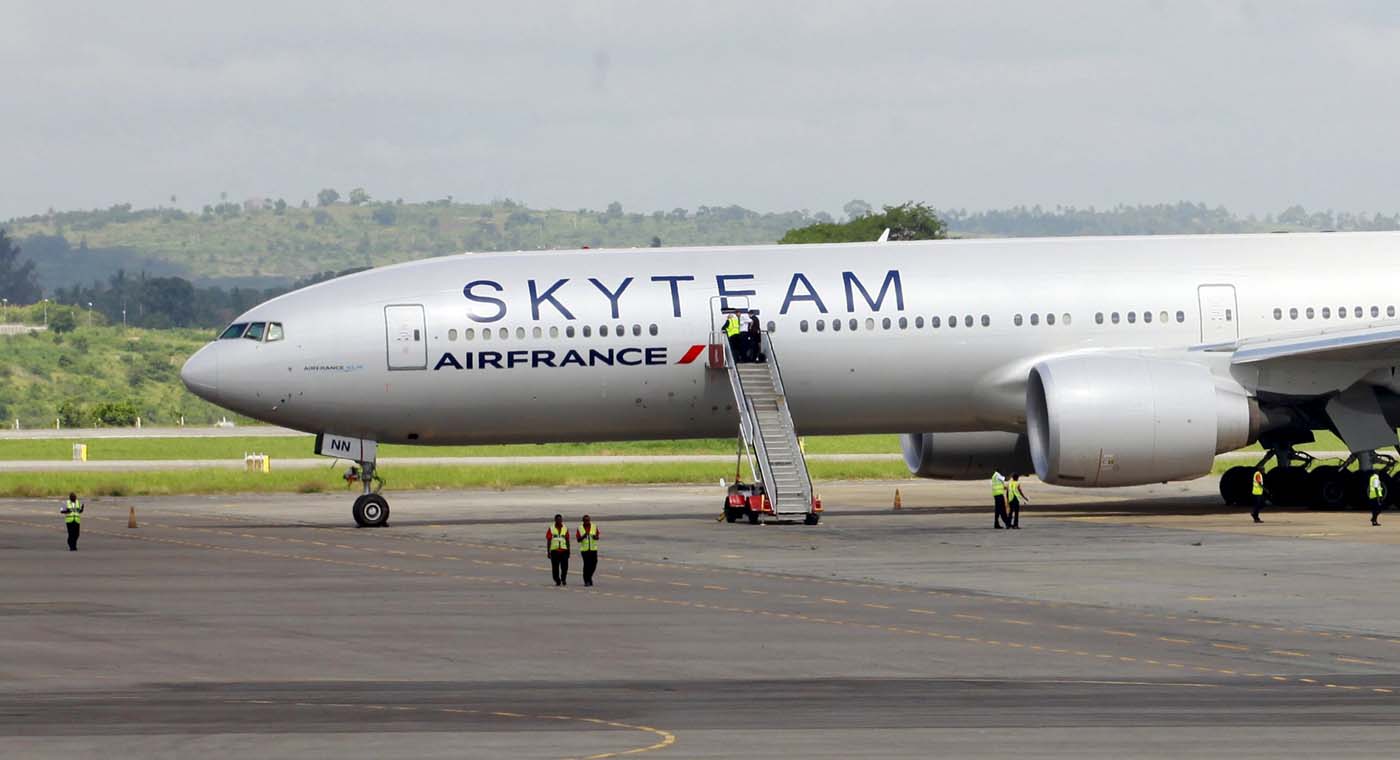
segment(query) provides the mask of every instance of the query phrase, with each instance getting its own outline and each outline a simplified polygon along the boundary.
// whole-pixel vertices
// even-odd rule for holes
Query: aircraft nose
[[[191,392],[208,401],[217,402],[219,366],[216,352],[213,345],[207,345],[199,350],[186,361],[181,370],[180,374],[182,381]]]

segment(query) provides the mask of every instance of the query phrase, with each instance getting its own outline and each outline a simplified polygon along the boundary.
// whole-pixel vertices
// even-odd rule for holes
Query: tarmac
[[[826,513],[820,526],[724,524],[718,488],[666,486],[392,493],[389,528],[354,529],[347,495],[88,498],[79,552],[67,552],[57,502],[0,500],[0,754],[28,757],[821,757],[1389,757],[1400,737],[1400,517],[1371,529],[1367,513],[1267,511],[1262,526],[1219,505],[1213,480],[1087,493],[1032,484],[1020,531],[993,531],[983,483],[821,483]],[[582,586],[576,556],[567,588],[552,585],[544,552],[544,525],[557,510],[573,525],[588,511],[600,524],[602,561],[595,587]],[[904,508],[890,507],[897,486]]]

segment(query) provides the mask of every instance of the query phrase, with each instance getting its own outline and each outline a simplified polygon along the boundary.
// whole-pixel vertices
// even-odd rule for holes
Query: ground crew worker
[[[992,491],[994,502],[994,528],[1002,529],[1002,522],[1007,520],[1006,509],[1006,484],[1005,477],[998,471],[994,471],[991,479]]]
[[[77,499],[76,495],[70,492],[67,503],[60,510],[60,514],[64,516],[67,533],[67,541],[70,551],[76,551],[80,530],[81,515],[84,509],[83,503]]]
[[[730,311],[724,327],[724,332],[728,340],[735,364],[745,361],[745,353],[743,349],[743,341],[741,324],[737,312]]]
[[[762,329],[757,312],[750,312],[750,319],[747,329],[746,337],[748,345],[748,362],[765,362],[766,358],[762,349]]]
[[[591,523],[590,515],[583,515],[582,523],[576,534],[578,544],[583,562],[583,575],[585,586],[592,586],[594,574],[597,566],[597,550],[599,535],[599,531],[596,524]]]
[[[1385,487],[1378,472],[1372,471],[1369,478],[1368,485],[1368,496],[1372,506],[1371,526],[1379,526],[1378,517],[1383,508],[1385,496]]]
[[[567,577],[570,548],[570,542],[569,531],[563,524],[561,515],[555,514],[553,523],[547,529],[547,548],[551,566],[552,577],[556,586],[567,586]]]
[[[1028,502],[1021,488],[1019,481],[1019,473],[1013,472],[1008,483],[1006,484],[1008,508],[1006,517],[1007,527],[1014,529],[1019,529],[1019,517],[1020,507],[1023,502]]]
[[[1251,514],[1254,522],[1261,523],[1260,512],[1265,501],[1264,477],[1261,469],[1253,470],[1251,490],[1253,505],[1253,509]]]

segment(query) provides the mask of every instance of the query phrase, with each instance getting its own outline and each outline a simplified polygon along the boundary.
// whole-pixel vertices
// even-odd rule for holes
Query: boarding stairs
[[[733,352],[724,344],[724,361],[740,415],[740,434],[755,482],[763,485],[775,520],[804,519],[813,511],[813,489],[804,456],[795,431],[782,380],[777,356],[768,333],[761,334],[761,349],[765,362],[737,362]]]

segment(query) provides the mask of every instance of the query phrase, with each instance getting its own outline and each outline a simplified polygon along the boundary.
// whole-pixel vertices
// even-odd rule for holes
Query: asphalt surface
[[[903,510],[890,508],[895,484],[822,484],[828,513],[819,527],[717,523],[717,490],[682,486],[393,494],[390,528],[349,528],[348,497],[320,495],[89,500],[79,552],[67,552],[56,503],[0,500],[0,754],[30,757],[613,757],[1084,757],[1387,757],[1400,737],[1400,582],[1393,571],[1400,521],[1373,529],[1359,513],[1270,512],[1261,527],[1217,506],[1210,483],[1085,494],[1036,486],[1020,531],[992,531],[980,484],[900,484]],[[596,587],[582,586],[576,556],[568,588],[552,586],[543,549],[545,523],[555,511],[598,518],[603,557]],[[135,506],[139,528],[126,527]]]

